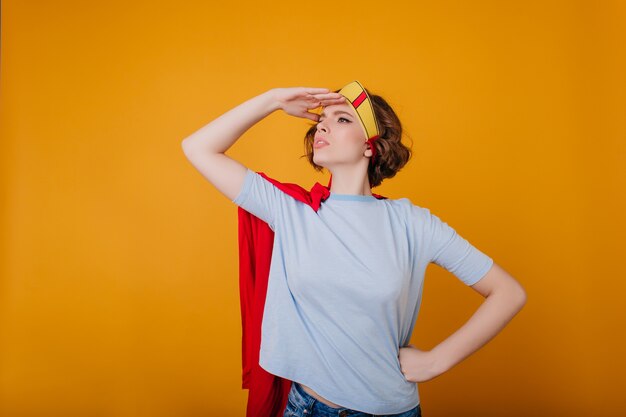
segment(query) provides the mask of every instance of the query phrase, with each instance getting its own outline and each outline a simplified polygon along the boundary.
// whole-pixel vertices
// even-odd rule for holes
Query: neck
[[[363,171],[362,167],[342,167],[340,168],[336,168],[331,171],[332,179],[330,190],[331,193],[340,194],[359,195],[363,195],[372,196],[367,173]]]

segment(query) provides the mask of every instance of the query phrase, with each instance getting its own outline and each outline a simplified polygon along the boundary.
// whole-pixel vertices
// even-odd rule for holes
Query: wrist
[[[448,371],[451,367],[450,362],[444,353],[435,347],[430,352],[432,356],[434,371],[439,375],[444,373]]]
[[[279,110],[283,107],[282,106],[280,102],[277,98],[275,93],[277,89],[273,88],[263,93],[263,95],[267,104],[267,106],[269,113],[273,113],[274,111]]]

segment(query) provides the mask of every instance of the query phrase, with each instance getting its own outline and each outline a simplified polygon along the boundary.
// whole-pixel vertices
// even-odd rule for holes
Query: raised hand
[[[326,106],[345,103],[346,101],[345,97],[338,93],[329,92],[329,89],[323,88],[295,87],[290,88],[277,88],[273,89],[275,99],[279,104],[280,108],[288,114],[297,117],[307,118],[317,122],[319,119],[319,115],[308,111],[322,106]]]

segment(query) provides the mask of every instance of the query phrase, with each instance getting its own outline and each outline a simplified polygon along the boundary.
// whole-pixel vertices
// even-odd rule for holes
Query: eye
[[[350,120],[343,117],[341,117],[337,120],[339,121],[344,120],[348,122],[352,122]],[[321,123],[323,120],[324,119],[319,119],[318,123]]]

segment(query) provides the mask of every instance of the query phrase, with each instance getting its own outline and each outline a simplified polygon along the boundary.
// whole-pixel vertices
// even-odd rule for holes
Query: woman
[[[410,159],[410,150],[401,143],[402,127],[394,111],[382,97],[372,94],[355,80],[334,93],[324,88],[275,88],[251,99],[222,115],[184,140],[183,150],[190,162],[226,197],[270,226],[275,236],[263,321],[263,335],[258,364],[270,373],[293,381],[284,416],[366,416],[370,415],[421,416],[421,406],[416,383],[428,381],[445,372],[474,352],[496,335],[526,303],[525,291],[515,279],[426,208],[415,205],[407,198],[391,199],[372,193],[371,188],[394,176]],[[224,154],[247,129],[279,108],[289,115],[310,119],[316,122],[304,137],[308,160],[316,170],[327,169],[331,174],[327,197],[316,211],[282,191],[261,175]],[[461,328],[431,350],[421,350],[408,344],[420,305],[425,269],[430,262],[440,265],[485,297],[485,301]],[[319,115],[310,111],[321,106],[324,111]]]

